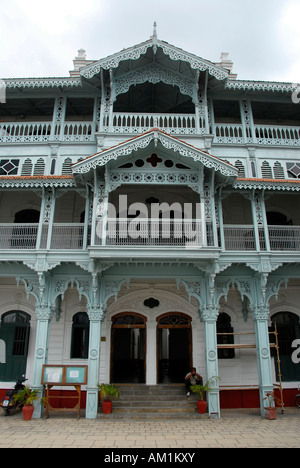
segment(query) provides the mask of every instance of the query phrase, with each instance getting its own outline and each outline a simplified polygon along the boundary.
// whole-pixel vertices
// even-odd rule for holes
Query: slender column
[[[87,399],[86,402],[86,419],[97,419],[98,396],[99,370],[100,356],[101,334],[101,322],[102,322],[104,313],[102,304],[99,306],[91,306],[88,311],[90,322],[89,344],[88,365]]]
[[[254,233],[256,251],[260,251],[259,227],[261,224],[261,219],[260,206],[257,197],[255,193],[251,193],[251,204],[252,214]]]
[[[269,312],[269,308],[266,306],[257,306],[252,309],[252,314],[255,325],[256,347],[257,352],[258,374],[259,381],[260,403],[261,413],[264,417],[264,406],[268,406],[265,399],[266,393],[269,393],[273,391],[272,375],[271,358],[269,342],[268,320]]]
[[[225,252],[225,243],[224,230],[223,217],[222,198],[222,188],[219,189],[217,201],[218,205],[217,204],[218,212],[219,231],[220,235],[220,246],[223,252],[224,250]]]
[[[205,332],[205,344],[206,360],[207,380],[213,377],[218,376],[218,361],[217,346],[216,323],[218,315],[218,307],[211,306],[203,308],[202,313],[202,317],[204,322]],[[216,418],[220,418],[220,411],[219,388],[215,387],[212,391],[208,392],[207,396],[208,402],[208,410],[210,417]]]
[[[43,187],[42,196],[41,205],[39,223],[37,235],[36,245],[36,249],[40,249],[41,247],[42,236],[44,220],[45,207],[46,203],[46,199],[44,189]]]
[[[43,305],[38,305],[36,309],[37,321],[37,329],[35,350],[34,365],[34,374],[32,388],[37,389],[42,393],[42,387],[41,382],[43,365],[46,364],[47,360],[49,341],[50,327],[50,323],[54,312],[51,307]],[[42,413],[42,407],[40,399],[34,402],[34,408],[33,418],[40,418]]]
[[[47,200],[45,208],[45,215],[44,220],[48,225],[47,239],[47,243],[46,246],[47,250],[50,250],[51,246],[54,216],[55,206],[55,195],[54,188],[52,192],[52,193],[47,194]]]
[[[83,250],[86,250],[88,242],[88,234],[90,218],[90,196],[91,198],[89,186],[87,186],[86,188],[86,192],[85,215],[84,223],[83,242],[83,247],[82,245]]]
[[[55,141],[64,139],[63,138],[64,132],[64,126],[66,107],[66,97],[62,96],[56,98],[55,103],[53,115],[52,125],[51,132],[51,140]]]

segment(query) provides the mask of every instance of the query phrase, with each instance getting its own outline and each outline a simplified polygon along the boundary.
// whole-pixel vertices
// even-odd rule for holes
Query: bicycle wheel
[[[296,407],[297,405],[300,409],[300,395],[297,395],[295,399],[295,401]]]

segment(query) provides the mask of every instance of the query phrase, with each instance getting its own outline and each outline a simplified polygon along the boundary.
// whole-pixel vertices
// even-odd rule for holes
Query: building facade
[[[157,384],[180,382],[193,364],[205,379],[218,375],[221,380],[208,397],[210,415],[220,416],[220,397],[230,390],[257,387],[262,414],[265,403],[264,396],[280,381],[277,360],[270,346],[269,331],[276,322],[278,332],[283,389],[296,389],[300,376],[298,353],[300,334],[299,322],[300,252],[300,108],[295,102],[295,85],[287,83],[243,81],[237,79],[227,54],[222,54],[220,64],[205,60],[157,38],[156,27],[150,39],[101,60],[87,60],[83,50],[79,51],[69,78],[2,79],[6,94],[0,105],[0,384],[2,393],[24,372],[33,387],[40,389],[43,364],[88,364],[88,380],[86,388],[86,418],[96,418],[98,403],[98,382]],[[37,405],[34,416],[41,416]]]

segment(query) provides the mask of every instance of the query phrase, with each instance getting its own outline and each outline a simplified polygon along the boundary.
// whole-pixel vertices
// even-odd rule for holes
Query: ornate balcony
[[[51,141],[72,142],[96,142],[95,132],[110,132],[116,134],[126,134],[133,135],[143,133],[155,127],[159,128],[167,133],[175,135],[205,135],[209,130],[205,128],[205,119],[194,114],[120,113],[113,113],[110,119],[108,117],[97,127],[95,122],[89,121],[66,121],[62,124],[53,125],[51,121],[25,122],[0,122],[0,143],[39,143]],[[295,146],[300,146],[300,127],[293,126],[265,125],[253,125],[253,127],[245,127],[241,124],[225,123],[215,123],[210,131],[214,138],[214,143],[221,144],[247,144],[252,143],[264,145]]]
[[[211,225],[206,226],[206,238],[203,237],[201,222],[194,220],[186,220],[182,223],[157,220],[145,220],[137,225],[137,221],[130,219],[120,219],[116,220],[108,220],[108,228],[104,239],[98,227],[94,247],[106,246],[113,247],[163,247],[200,248],[205,246],[214,247]],[[81,223],[54,223],[50,235],[48,225],[43,225],[40,230],[38,224],[0,224],[0,250],[36,250],[40,249],[61,250],[82,250],[91,244],[91,237],[90,228]],[[243,226],[225,225],[223,229],[224,251],[242,251],[253,252],[258,250],[257,245],[258,241],[260,251],[287,252],[300,252],[300,226],[268,226],[268,239],[265,238],[264,229],[259,227],[257,242],[253,225]]]

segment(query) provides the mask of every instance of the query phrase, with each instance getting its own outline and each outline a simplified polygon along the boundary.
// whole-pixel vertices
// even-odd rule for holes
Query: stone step
[[[120,399],[113,402],[113,410],[111,415],[103,415],[101,408],[101,404],[98,417],[102,418],[123,419],[160,419],[205,418],[209,415],[200,415],[197,411],[196,404],[197,396],[192,394],[190,397],[186,397],[184,385],[180,384],[160,385],[153,386],[145,385],[120,384],[116,385],[120,391]]]

